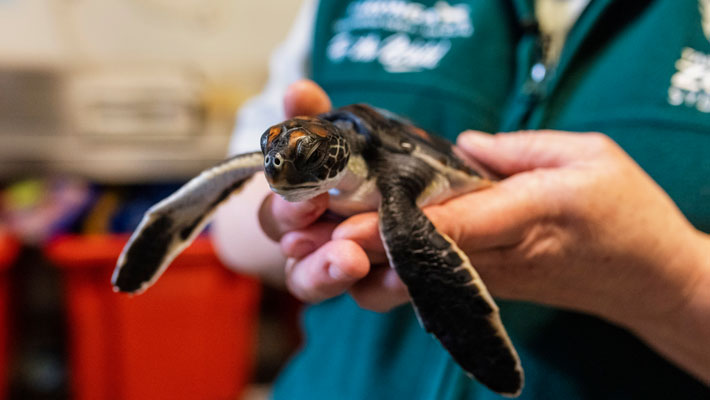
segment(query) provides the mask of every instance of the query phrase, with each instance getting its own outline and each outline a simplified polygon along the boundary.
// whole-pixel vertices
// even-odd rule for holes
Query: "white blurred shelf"
[[[175,139],[163,137],[139,138],[135,140],[59,134],[26,134],[0,133],[0,179],[4,180],[55,174],[63,174],[83,177],[99,183],[141,183],[186,180],[206,168],[220,161],[226,156],[229,139],[228,135],[212,134]]]
[[[200,75],[176,69],[102,69],[75,71],[71,74],[50,69],[0,69],[0,181],[59,174],[82,177],[95,182],[125,184],[185,180],[226,157],[234,112],[216,112],[219,108],[208,102],[209,94]]]

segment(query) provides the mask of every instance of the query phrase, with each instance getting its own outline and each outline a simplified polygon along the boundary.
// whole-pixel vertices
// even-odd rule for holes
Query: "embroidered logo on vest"
[[[469,6],[465,4],[451,5],[444,1],[437,2],[432,8],[419,3],[401,0],[360,0],[350,4],[344,17],[336,22],[334,26],[335,34],[328,43],[327,54],[329,60],[335,63],[346,61],[364,63],[379,62],[386,71],[393,73],[417,72],[436,68],[441,60],[451,50],[451,39],[472,36],[474,29],[471,19]]]
[[[689,107],[693,107],[702,112],[710,113],[710,55],[701,52],[688,47],[682,50],[681,58],[674,63],[677,71],[673,74],[668,92],[668,102],[674,106],[679,106],[684,105]]]
[[[674,106],[679,106],[683,105],[695,108],[700,111],[706,113],[710,113],[710,55],[686,46],[682,51],[681,56],[675,63],[676,71],[671,78],[670,86],[668,90],[668,103]],[[699,0],[699,5],[698,7],[701,18],[701,27],[706,37],[710,42],[710,0]]]

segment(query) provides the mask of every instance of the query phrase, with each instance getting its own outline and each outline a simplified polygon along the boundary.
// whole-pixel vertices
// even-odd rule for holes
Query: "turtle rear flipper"
[[[381,234],[391,264],[407,287],[415,309],[424,328],[436,337],[461,367],[490,389],[507,396],[518,396],[522,390],[524,378],[519,358],[501,322],[497,306],[467,257],[450,238],[438,232],[431,222],[416,204],[416,199],[427,183],[419,172],[414,178],[384,176],[378,183],[382,198],[379,213]]]
[[[234,156],[206,170],[191,180],[170,196],[149,209],[121,253],[112,277],[112,284],[117,291],[136,293],[141,292],[155,282],[175,257],[194,240],[208,222],[214,210],[232,194],[241,189],[246,181],[255,173],[263,169],[263,156],[261,151]]]

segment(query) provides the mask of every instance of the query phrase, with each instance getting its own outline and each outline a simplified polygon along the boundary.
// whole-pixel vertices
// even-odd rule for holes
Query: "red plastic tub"
[[[68,320],[71,383],[73,398],[78,400],[103,399],[235,399],[249,380],[254,361],[260,287],[256,280],[235,274],[224,268],[215,255],[208,239],[201,237],[176,260],[157,283],[142,295],[132,296],[112,292],[110,281],[113,266],[128,236],[66,236],[53,241],[48,247],[47,254],[63,271]]]
[[[9,288],[10,290],[8,269],[13,263],[17,255],[19,248],[19,243],[11,236],[0,232],[0,399],[5,399],[8,395],[8,369],[10,358],[9,349],[9,343],[11,332],[11,322],[9,305],[10,301]]]

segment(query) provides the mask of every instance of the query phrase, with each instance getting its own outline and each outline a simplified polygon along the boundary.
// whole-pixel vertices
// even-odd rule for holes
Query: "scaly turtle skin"
[[[205,171],[149,210],[121,254],[111,282],[118,291],[137,293],[143,291],[155,281],[171,262],[200,232],[217,206],[242,187],[253,174],[263,170],[273,191],[290,201],[305,200],[327,191],[330,195],[330,209],[343,216],[378,209],[380,232],[390,262],[408,289],[414,307],[424,328],[436,337],[462,368],[494,391],[510,396],[518,396],[523,387],[523,373],[518,356],[501,322],[497,306],[467,257],[450,238],[438,231],[421,210],[421,206],[442,202],[457,195],[488,186],[491,178],[480,168],[473,168],[456,156],[449,142],[429,135],[391,114],[363,105],[350,105],[316,117],[297,117],[271,127],[261,137],[261,152],[237,155]]]

